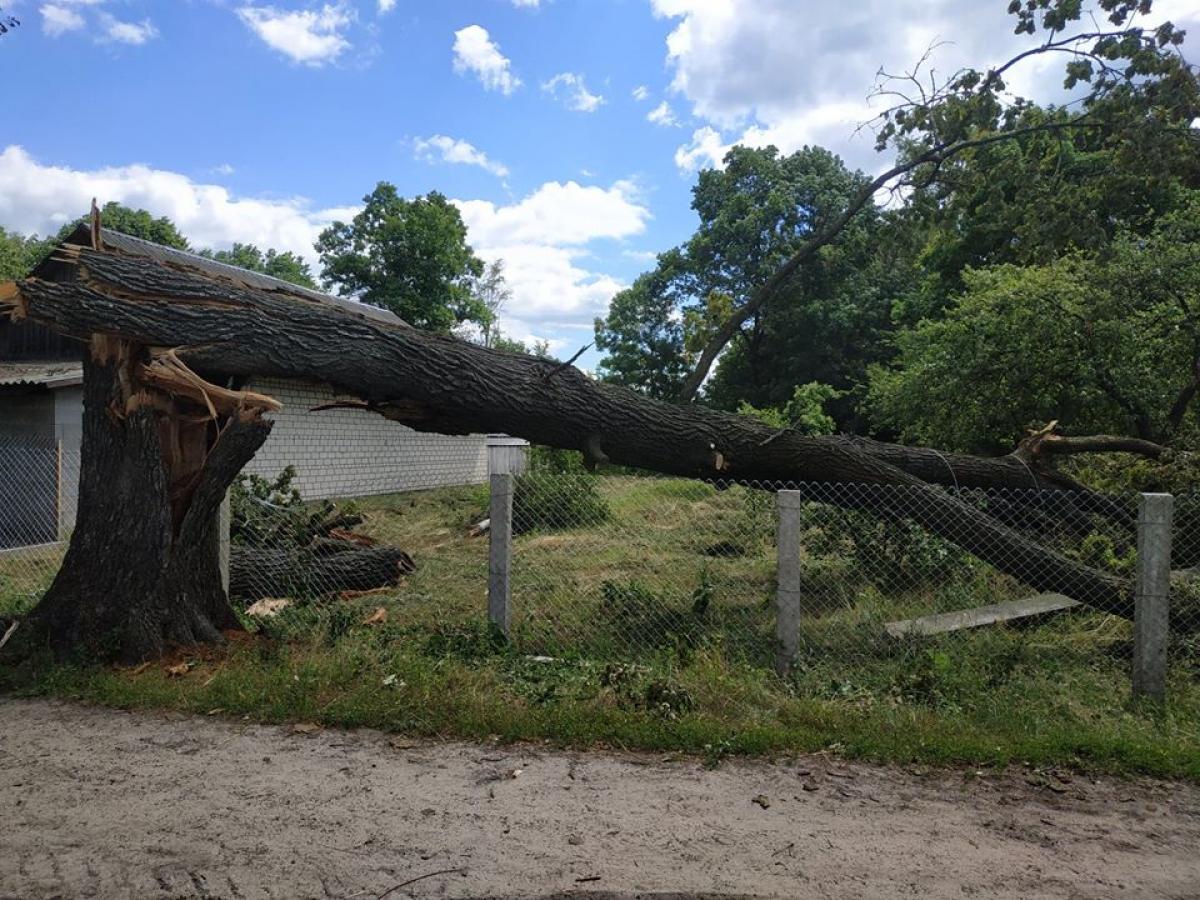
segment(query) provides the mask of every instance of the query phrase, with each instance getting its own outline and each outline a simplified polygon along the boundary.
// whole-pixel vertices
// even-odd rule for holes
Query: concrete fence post
[[[799,631],[801,610],[800,533],[800,516],[803,500],[801,491],[777,491],[777,587],[775,608],[776,616],[776,671],[781,676],[789,673],[799,647]]]
[[[227,491],[218,511],[218,555],[221,583],[227,596],[230,588],[231,542],[231,504],[230,493]]]
[[[1169,630],[1169,603],[1171,550],[1173,523],[1173,497],[1169,494],[1144,494],[1139,498],[1137,533],[1137,579],[1136,583],[1132,680],[1133,695],[1161,700],[1165,695]]]
[[[512,553],[512,525],[513,475],[505,473],[490,475],[490,494],[488,614],[490,622],[499,628],[506,637],[509,633],[511,583],[510,576]]]
[[[489,474],[505,474],[520,475],[524,474],[527,464],[528,442],[522,439],[501,435],[488,435],[487,440],[488,462]]]

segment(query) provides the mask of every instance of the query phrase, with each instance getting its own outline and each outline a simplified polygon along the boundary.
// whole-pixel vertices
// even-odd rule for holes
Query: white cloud
[[[224,176],[229,176],[235,173],[235,167],[228,163],[221,163],[212,169],[213,174],[216,174]]]
[[[121,43],[137,46],[141,45],[158,36],[158,31],[149,19],[145,19],[139,23],[121,21],[108,14],[101,14],[100,23],[103,30],[103,41]]]
[[[517,243],[561,246],[580,246],[597,239],[621,239],[642,233],[650,216],[648,209],[642,205],[636,188],[630,182],[618,181],[609,188],[581,185],[574,181],[545,183],[534,192],[515,204],[498,206],[489,201],[477,200],[459,201],[458,204],[471,231],[472,240],[486,246]]]
[[[668,102],[664,100],[656,107],[647,114],[646,118],[648,122],[666,127],[673,127],[679,124]]]
[[[236,241],[295,252],[315,263],[314,242],[321,229],[337,218],[352,216],[356,210],[343,208],[313,210],[304,199],[270,200],[235,196],[223,186],[195,182],[183,174],[137,164],[86,170],[41,164],[19,146],[12,145],[0,152],[0,224],[23,233],[53,234],[61,225],[85,213],[95,196],[102,205],[111,200],[169,217],[196,246],[226,247]]]
[[[64,33],[82,29],[85,24],[85,19],[75,8],[77,4],[60,2],[56,3],[45,3],[40,8],[43,32],[50,36],[56,37]]]
[[[468,72],[474,73],[486,90],[498,90],[507,97],[523,83],[511,70],[511,61],[501,53],[498,44],[492,41],[487,30],[478,25],[471,25],[455,32],[453,68],[455,72],[462,74]]]
[[[244,6],[237,9],[238,16],[266,44],[298,63],[313,66],[321,66],[336,60],[351,45],[343,33],[355,20],[355,12],[340,2],[335,4],[327,4],[318,9],[284,10],[271,6]]]
[[[677,148],[674,159],[678,169],[687,172],[721,166],[723,158],[730,146],[724,142],[719,132],[710,126],[705,126],[694,131],[690,142]]]
[[[438,161],[454,164],[461,164],[477,166],[501,178],[508,176],[508,170],[506,166],[489,158],[485,153],[466,141],[443,135],[435,135],[428,138],[419,138],[414,141],[414,151],[417,158],[426,161]]]
[[[513,6],[517,8],[538,8],[540,4],[540,0],[511,0]]]
[[[567,108],[577,112],[592,113],[606,101],[602,96],[590,93],[587,88],[583,76],[575,73],[565,72],[556,75],[542,85],[542,90],[563,101]]]
[[[158,36],[157,28],[148,18],[138,22],[128,22],[120,20],[100,8],[108,0],[55,0],[41,4],[39,8],[42,18],[42,29],[48,36],[57,37],[65,33],[89,28],[89,17],[83,12],[91,7],[94,11],[91,17],[90,32],[97,43],[122,43],[132,45],[141,45]]]
[[[500,323],[504,330],[519,337],[532,334],[543,335],[550,329],[588,329],[593,318],[604,311],[611,297],[626,286],[619,279],[584,267],[590,243],[601,240],[622,240],[643,233],[650,215],[631,182],[619,181],[608,188],[550,181],[516,203],[500,206],[484,200],[456,201],[468,228],[468,240],[483,259],[504,259],[506,276],[514,294]]]
[[[377,5],[379,14],[386,14],[393,10],[396,4],[396,0],[379,0]]]
[[[879,111],[866,99],[880,69],[897,73],[909,70],[929,47],[940,42],[930,61],[941,79],[965,65],[980,67],[998,63],[1032,43],[1030,37],[1013,35],[1014,19],[1005,13],[1004,4],[989,3],[967,15],[960,0],[860,0],[850,3],[806,7],[801,16],[793,0],[650,0],[655,14],[675,21],[666,41],[666,62],[672,74],[671,90],[690,104],[692,114],[708,125],[677,151],[676,159],[686,166],[720,157],[719,148],[737,142],[758,146],[773,143],[788,153],[806,144],[819,144],[837,151],[851,164],[872,171],[880,164],[870,132],[854,133]],[[1061,98],[1062,60],[1042,58],[1014,70],[1008,84],[1012,93],[1043,100]],[[1155,4],[1155,20],[1171,16],[1178,24],[1200,24],[1200,9],[1195,0],[1167,0]]]
[[[481,200],[458,200],[472,246],[485,260],[503,258],[513,295],[501,324],[505,331],[516,336],[545,335],[556,329],[587,329],[594,315],[602,314],[612,295],[626,286],[613,276],[588,268],[589,247],[596,241],[629,239],[643,233],[650,215],[631,182],[619,181],[607,188],[549,182],[519,201],[504,206]],[[226,248],[236,241],[295,252],[315,267],[317,261],[313,246],[320,231],[335,220],[348,221],[360,210],[356,205],[315,209],[303,198],[267,199],[237,196],[221,185],[196,182],[182,174],[138,164],[85,170],[42,164],[17,145],[0,150],[0,225],[24,233],[52,234],[63,224],[85,213],[94,197],[102,204],[112,200],[170,218],[195,246]]]
[[[655,263],[658,257],[658,253],[651,251],[642,251],[629,249],[622,252],[622,255],[643,265],[649,265]]]
[[[644,85],[638,85],[631,93],[633,99],[638,102],[645,101],[649,96],[649,89]]]

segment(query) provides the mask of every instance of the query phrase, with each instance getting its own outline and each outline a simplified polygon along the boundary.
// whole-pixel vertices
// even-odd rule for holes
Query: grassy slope
[[[828,608],[811,617],[805,653],[794,679],[782,683],[761,665],[769,651],[770,515],[742,493],[682,482],[603,479],[614,520],[596,528],[518,537],[514,595],[518,647],[503,647],[478,625],[485,602],[487,540],[465,538],[465,527],[486,505],[482,491],[468,488],[364,500],[368,531],[410,551],[421,568],[393,594],[294,607],[257,635],[233,642],[226,650],[172,659],[192,664],[186,675],[169,677],[164,663],[142,669],[78,668],[35,660],[0,668],[0,690],[71,697],[125,707],[166,707],[279,721],[300,720],[448,736],[547,739],[569,745],[605,744],[710,754],[824,749],[887,760],[997,764],[1013,761],[1200,778],[1200,677],[1178,664],[1166,710],[1138,709],[1128,703],[1127,625],[1092,614],[1068,616],[1023,629],[996,627],[939,641],[883,643],[873,625],[881,619],[993,601],[1021,589],[982,569],[930,591],[882,592],[843,567],[831,573],[813,559],[814,591]],[[614,614],[603,595],[603,582],[642,585],[639,603]],[[698,588],[712,595],[701,624],[689,615]],[[380,605],[389,611],[387,624],[368,628],[361,622]],[[737,545],[728,555],[709,557],[702,552],[723,541]],[[549,652],[555,661],[532,661],[526,654]],[[637,665],[604,663],[624,656]]]

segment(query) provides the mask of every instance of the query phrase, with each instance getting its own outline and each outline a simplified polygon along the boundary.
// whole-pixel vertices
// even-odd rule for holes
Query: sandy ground
[[[0,897],[277,898],[532,897],[949,897],[1200,898],[1200,788],[1191,785],[1047,775],[1018,770],[1003,775],[848,764],[822,757],[730,762],[708,771],[695,760],[628,754],[559,752],[541,748],[402,741],[371,732],[298,733],[291,728],[164,714],[130,713],[55,703],[0,700]]]

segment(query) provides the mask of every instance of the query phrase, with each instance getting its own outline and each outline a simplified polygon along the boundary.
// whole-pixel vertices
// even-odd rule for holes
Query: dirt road
[[[660,756],[561,752],[538,748],[396,741],[373,732],[299,734],[288,728],[162,714],[128,713],[53,703],[0,700],[0,897],[283,898],[654,896],[865,898],[1200,897],[1200,788],[1153,782],[1043,776],[1020,770],[1003,775],[846,765],[819,756],[775,761],[727,761],[716,769]]]

